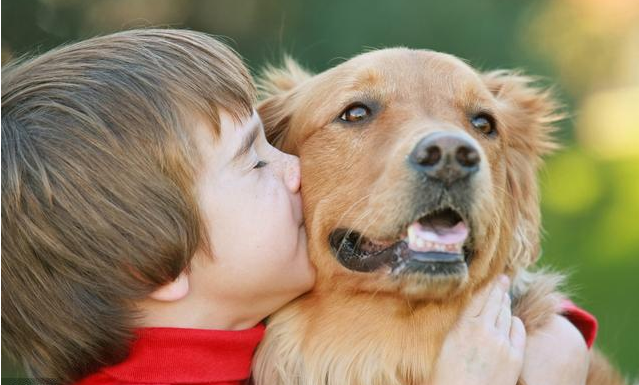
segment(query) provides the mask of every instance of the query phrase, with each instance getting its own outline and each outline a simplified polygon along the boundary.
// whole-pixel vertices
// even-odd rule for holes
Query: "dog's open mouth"
[[[454,274],[466,271],[468,261],[471,255],[470,242],[471,237],[468,223],[459,212],[451,208],[443,208],[431,212],[408,224],[399,239],[389,241],[377,240],[366,237],[355,231],[340,228],[333,231],[330,236],[330,243],[334,253],[341,264],[352,270],[363,272],[370,272],[375,271],[385,266],[390,268],[391,273],[398,274],[419,272],[429,274]]]

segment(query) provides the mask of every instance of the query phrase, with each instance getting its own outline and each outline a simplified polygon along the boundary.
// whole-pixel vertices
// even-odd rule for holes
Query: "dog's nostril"
[[[420,164],[424,165],[425,166],[432,166],[436,164],[440,161],[441,157],[441,151],[439,147],[437,146],[430,146],[426,148],[426,153],[422,160],[421,158]]]
[[[464,167],[473,167],[477,165],[480,160],[479,153],[474,149],[470,147],[465,146],[461,146],[457,149],[456,156],[456,160]]]
[[[415,148],[412,157],[414,162],[421,166],[435,166],[441,159],[442,155],[442,151],[439,146],[435,145],[420,145]]]

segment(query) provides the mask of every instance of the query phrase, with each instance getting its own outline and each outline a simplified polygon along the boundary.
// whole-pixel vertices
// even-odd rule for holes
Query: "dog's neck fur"
[[[261,352],[260,356],[266,359],[279,357],[288,364],[301,365],[305,370],[300,371],[283,368],[276,383],[291,384],[343,384],[346,378],[348,384],[395,384],[426,383],[434,365],[443,340],[459,314],[460,305],[451,303],[443,304],[425,303],[413,309],[410,304],[395,297],[360,293],[349,297],[348,304],[343,304],[344,294],[327,291],[314,291],[304,296],[278,314],[270,321],[267,339],[277,339],[281,332],[295,337],[286,339],[296,345],[286,347],[266,341],[264,346],[283,350]],[[341,336],[342,340],[338,345],[326,343],[333,340],[335,335]],[[402,352],[401,357],[407,358],[398,362],[397,352]],[[348,306],[350,311],[342,312],[343,306]],[[294,378],[301,373],[305,379]],[[303,338],[310,335],[311,339]],[[259,362],[256,369],[260,370]]]

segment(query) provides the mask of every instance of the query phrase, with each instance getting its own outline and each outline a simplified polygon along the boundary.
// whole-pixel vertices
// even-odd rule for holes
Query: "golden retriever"
[[[311,260],[318,270],[315,289],[291,303],[270,318],[265,339],[259,347],[253,369],[257,385],[365,385],[426,384],[444,338],[470,296],[503,271],[514,278],[515,313],[521,317],[530,333],[561,309],[557,275],[525,272],[539,255],[540,212],[536,173],[543,155],[556,148],[551,137],[558,107],[548,92],[533,87],[529,78],[507,71],[478,72],[454,56],[431,51],[396,48],[365,53],[313,77],[289,59],[284,68],[267,70],[260,84],[267,97],[258,106],[269,140],[282,150],[301,156],[302,191]],[[593,357],[589,384],[616,384],[624,382],[602,357]]]

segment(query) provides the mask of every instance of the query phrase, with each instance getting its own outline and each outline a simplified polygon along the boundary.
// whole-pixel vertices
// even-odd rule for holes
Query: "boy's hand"
[[[501,276],[497,281],[489,285],[473,298],[468,306],[463,312],[457,324],[445,339],[430,385],[465,385],[469,384],[480,385],[515,385],[521,373],[526,343],[526,332],[520,319],[511,315],[510,299],[507,293],[509,282],[505,276]]]
[[[583,337],[572,323],[562,316],[555,315],[549,323],[529,336],[525,352],[525,359],[521,377],[527,385],[581,385],[585,383],[589,366],[589,352]]]

